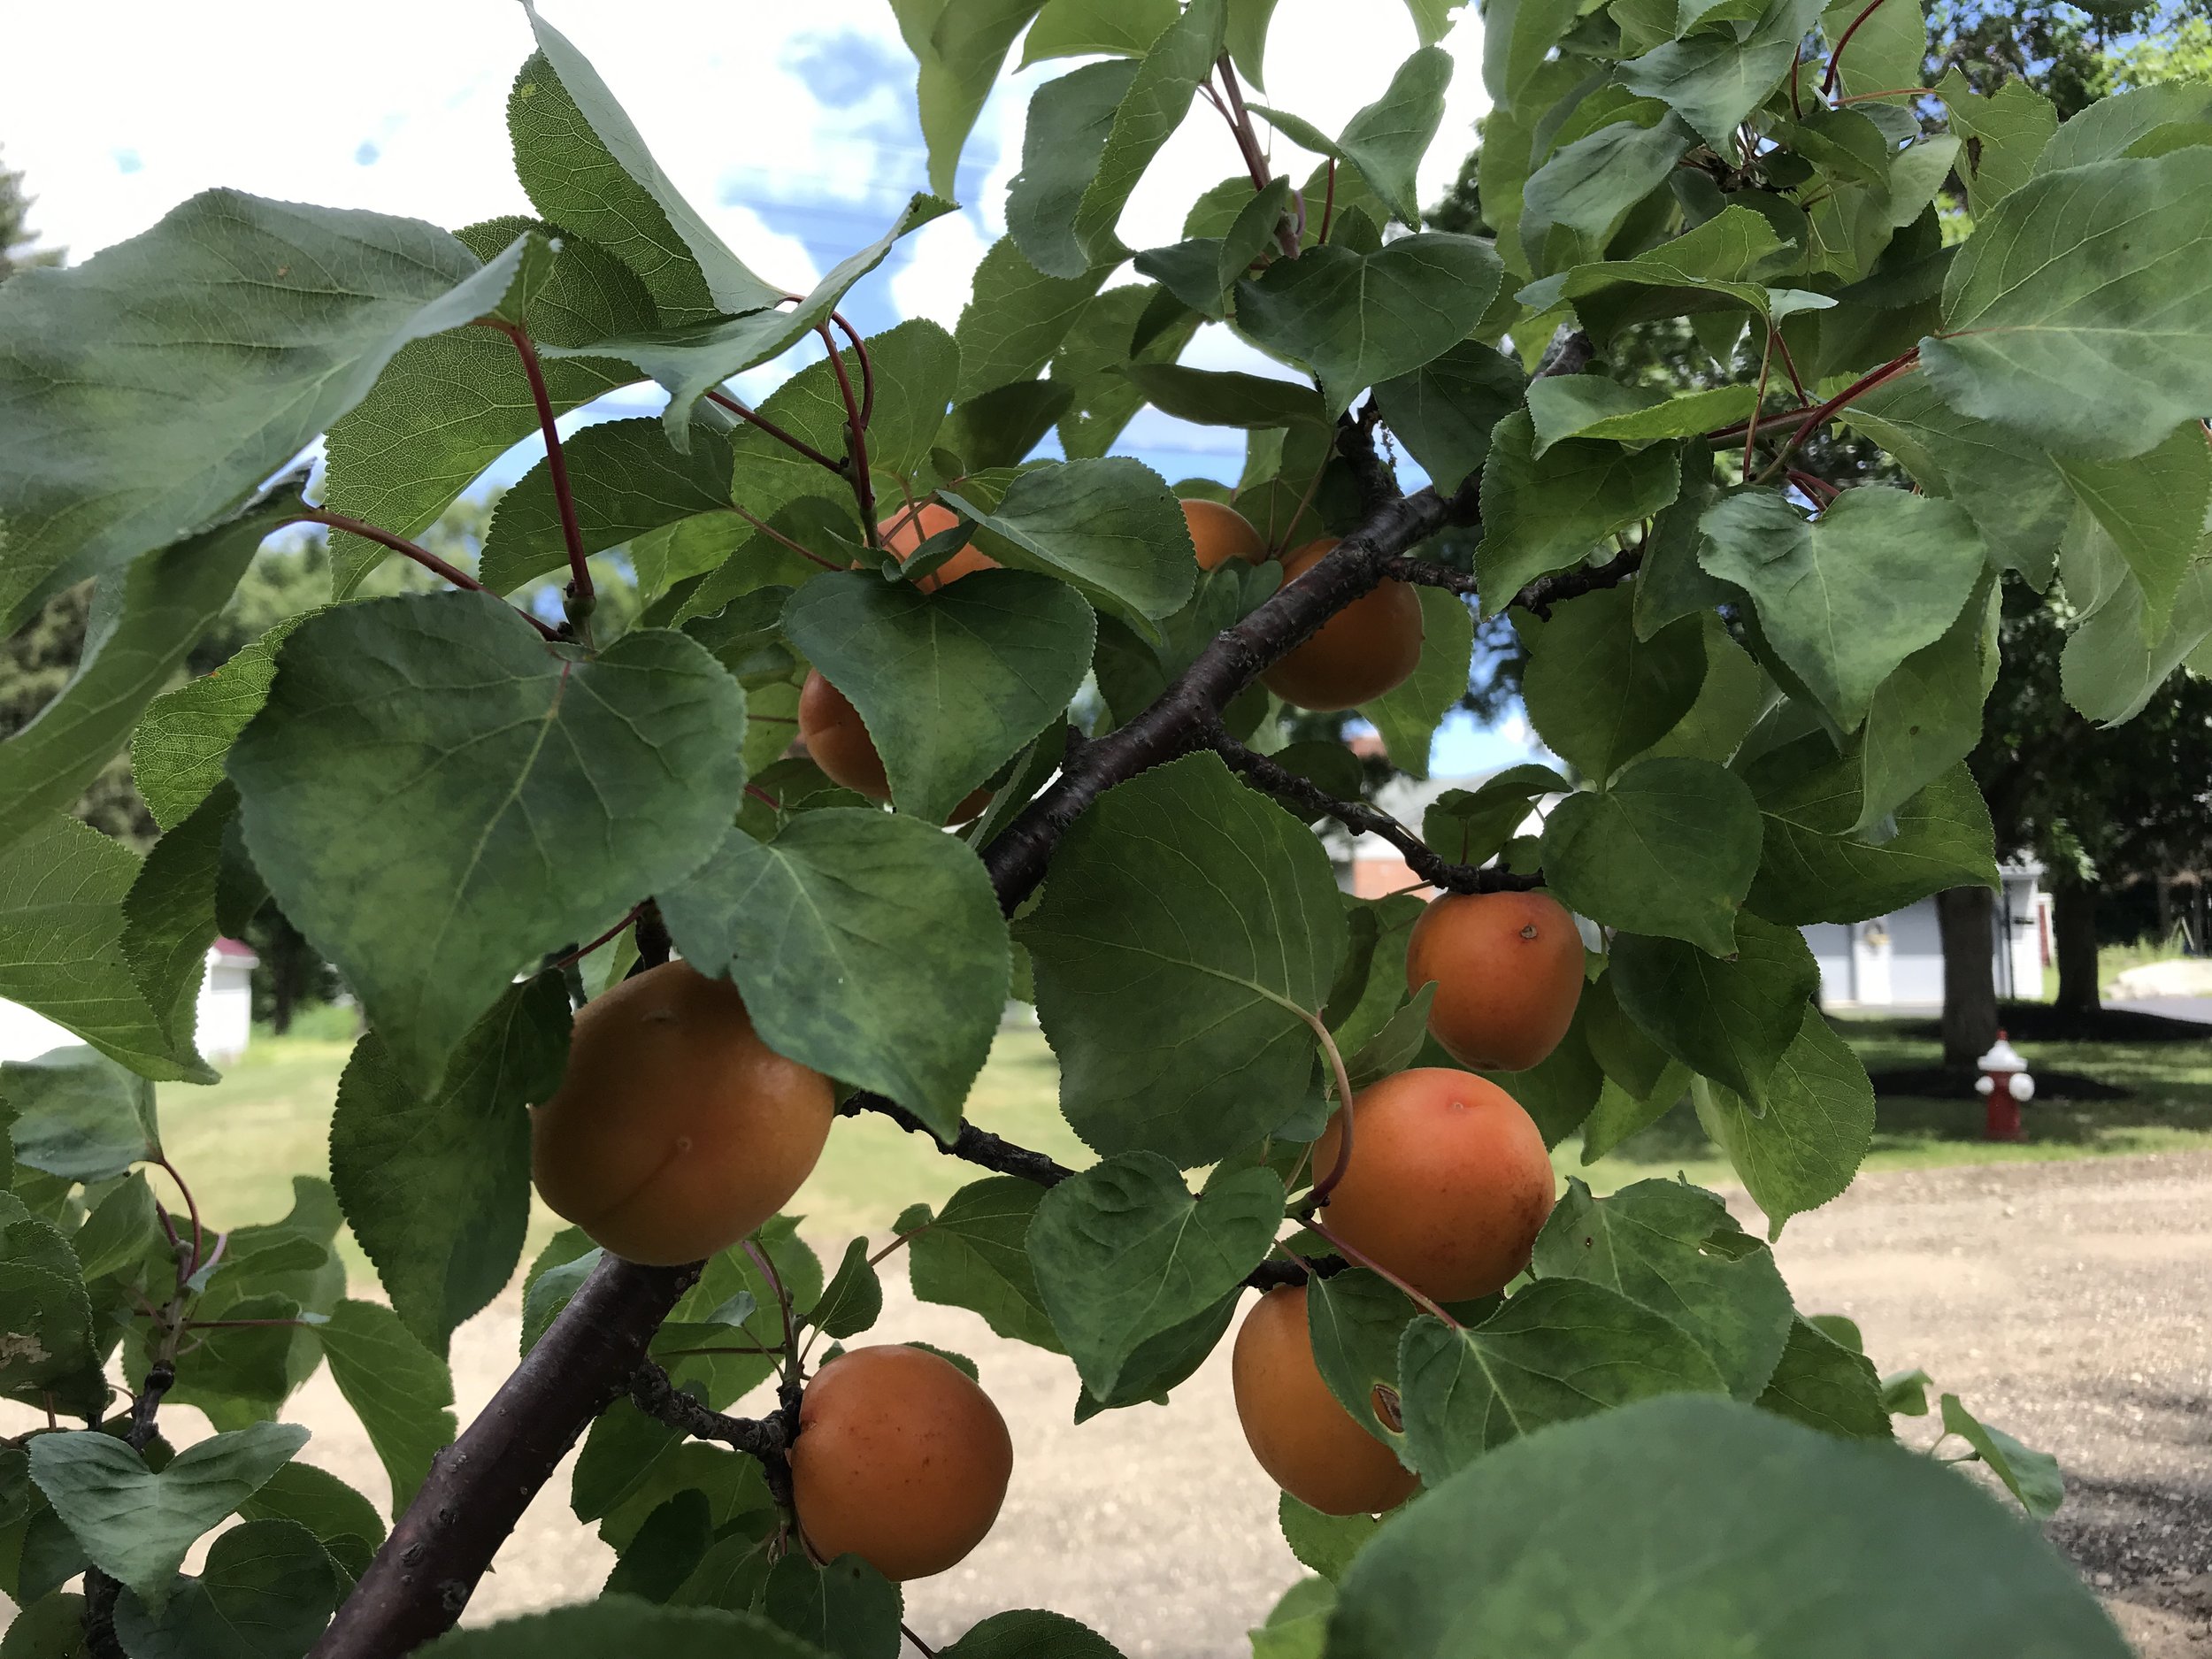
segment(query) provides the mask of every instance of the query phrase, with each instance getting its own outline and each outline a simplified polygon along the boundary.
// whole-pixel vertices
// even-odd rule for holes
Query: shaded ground
[[[1920,1365],[1996,1424],[2061,1456],[2070,1496],[2049,1531],[2104,1594],[2146,1659],[2212,1659],[2212,1153],[1872,1174],[1832,1207],[1793,1221],[1778,1250],[1802,1307],[1855,1317],[1883,1370]],[[1087,1620],[1133,1655],[1217,1659],[1246,1652],[1243,1634],[1298,1571],[1274,1532],[1272,1489],[1250,1463],[1229,1405],[1225,1347],[1167,1408],[1142,1407],[1072,1427],[1073,1381],[1064,1361],[995,1339],[971,1315],[914,1303],[895,1275],[878,1336],[936,1341],[974,1356],[1014,1430],[1018,1465],[1006,1511],[989,1542],[955,1573],[909,1587],[910,1622],[934,1647],[1002,1606],[1047,1605]],[[548,1486],[471,1610],[471,1622],[591,1594],[608,1570],[608,1553],[566,1514],[565,1475]],[[305,1455],[376,1494],[381,1473],[324,1378],[299,1399],[296,1416],[319,1430]],[[454,1348],[462,1410],[472,1413],[512,1363],[516,1310],[510,1300],[463,1329]]]

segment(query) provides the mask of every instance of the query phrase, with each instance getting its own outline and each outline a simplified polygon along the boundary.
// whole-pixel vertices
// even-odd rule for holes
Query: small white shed
[[[1819,967],[1824,1007],[1938,1009],[1944,1001],[1943,956],[1935,901],[1931,896],[1881,918],[1853,924],[1814,924],[1802,930]],[[1991,945],[1996,994],[2002,999],[2040,1000],[2043,966],[2049,959],[2049,897],[2039,889],[2040,864],[2024,863],[2001,866],[2002,886],[1993,910]]]
[[[196,1043],[203,1056],[219,1066],[234,1063],[245,1053],[250,1039],[252,1001],[250,974],[258,959],[250,947],[239,941],[219,938],[205,955],[205,971],[196,1007]],[[28,1008],[0,998],[0,1061],[27,1060],[81,1041],[77,1036]]]

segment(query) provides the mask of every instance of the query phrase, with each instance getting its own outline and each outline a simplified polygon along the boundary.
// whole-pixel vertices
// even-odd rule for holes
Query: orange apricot
[[[774,1052],[757,1036],[738,990],[726,980],[709,978],[674,960],[626,979],[585,1005],[575,1016],[564,1079],[555,1094],[532,1111],[533,1172],[546,1204],[615,1255],[650,1265],[674,1265],[705,1258],[744,1238],[780,1210],[812,1171],[834,1118],[833,1088],[824,1075]]]
[[[1305,1286],[1279,1286],[1264,1294],[1246,1317],[1233,1348],[1232,1379],[1236,1408],[1248,1446],[1268,1476],[1299,1501],[1326,1514],[1346,1516],[1392,1509],[1411,1494],[1419,1480],[1399,1462],[1394,1451],[1361,1425],[1330,1392],[1317,1368],[1310,1344]]]
[[[796,1517],[810,1548],[825,1562],[846,1553],[858,1554],[888,1579],[909,1580],[943,1572],[965,1557],[987,1534],[1003,1502],[1012,1468],[1012,1444],[1004,1419],[979,1386],[946,1359],[919,1348],[885,1344],[851,1349],[822,1367],[805,1390],[789,1459]]]
[[[1233,507],[1202,498],[1187,498],[1180,503],[1193,542],[1197,564],[1203,570],[1212,570],[1233,558],[1255,565],[1267,558],[1267,544],[1249,521]]]
[[[883,547],[904,564],[929,537],[957,526],[959,516],[946,507],[931,503],[910,508],[902,507],[879,522],[877,527]],[[971,541],[934,571],[914,583],[926,594],[976,571],[1002,567]]]
[[[1353,709],[1403,684],[1418,665],[1424,637],[1419,598],[1409,585],[1387,579],[1332,617],[1322,627],[1267,669],[1261,677],[1269,689],[1286,703],[1313,711]],[[1322,538],[1292,552],[1285,557],[1285,585],[1292,582],[1337,545],[1337,538]]]
[[[1427,1029],[1450,1055],[1465,1065],[1486,1071],[1522,1071],[1536,1065],[1554,1051],[1571,1024],[1584,982],[1584,942],[1569,912],[1540,891],[1483,894],[1447,894],[1433,902],[1412,926],[1406,954],[1409,991],[1436,984]]]
[[[1472,1073],[1443,1068],[1417,1068],[1386,1077],[1355,1095],[1353,1146],[1347,1170],[1320,1215],[1325,1225],[1351,1248],[1439,1302],[1460,1302],[1496,1293],[1523,1270],[1554,1202],[1555,1179],[1541,1133],[1525,1110],[1499,1087]],[[1340,1108],[1315,1146],[1313,1167],[1325,1174],[1335,1166],[1343,1125]]]

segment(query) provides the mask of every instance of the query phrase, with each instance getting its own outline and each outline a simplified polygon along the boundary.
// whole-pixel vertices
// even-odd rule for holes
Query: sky
[[[215,0],[200,6],[106,0],[103,4],[21,8],[8,24],[9,97],[0,111],[0,155],[38,199],[31,224],[75,260],[147,228],[181,199],[216,184],[275,197],[418,216],[450,227],[529,209],[510,166],[503,112],[510,85],[534,45],[521,7],[509,0],[382,0],[371,9],[299,4],[297,0]],[[846,253],[880,234],[926,176],[926,157],[914,108],[914,67],[885,0],[544,0],[540,11],[595,62],[674,183],[761,275],[801,292]],[[956,187],[963,209],[910,234],[844,307],[864,333],[916,316],[955,325],[976,262],[1004,228],[1003,206],[1032,92],[1074,65],[1061,59],[1002,79],[964,150]],[[1265,99],[1333,132],[1380,92],[1418,41],[1400,0],[1279,0],[1268,40]],[[1242,170],[1225,124],[1200,100],[1132,197],[1120,233],[1132,248],[1171,242],[1195,189]],[[1456,64],[1441,133],[1420,176],[1422,199],[1437,200],[1455,177],[1482,108],[1479,22],[1469,9],[1443,43]],[[1234,478],[1242,457],[1240,434],[1194,426],[1145,411],[1120,443],[1169,477]],[[1492,733],[1455,720],[1432,762],[1440,773],[1484,770],[1525,757],[1530,738],[1517,716]],[[1210,325],[1184,354],[1185,363],[1280,375],[1289,372]],[[740,381],[755,398],[807,359],[797,353]],[[1302,179],[1316,159],[1275,140],[1279,168]],[[641,391],[618,413],[657,406],[658,396]],[[519,450],[502,470],[518,474],[533,457]]]

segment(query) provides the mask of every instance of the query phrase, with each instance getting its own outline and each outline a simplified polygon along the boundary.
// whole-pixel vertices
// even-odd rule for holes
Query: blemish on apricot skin
[[[1526,924],[1519,930],[1520,935],[1524,940],[1533,941],[1539,937],[1539,930],[1533,923]]]

